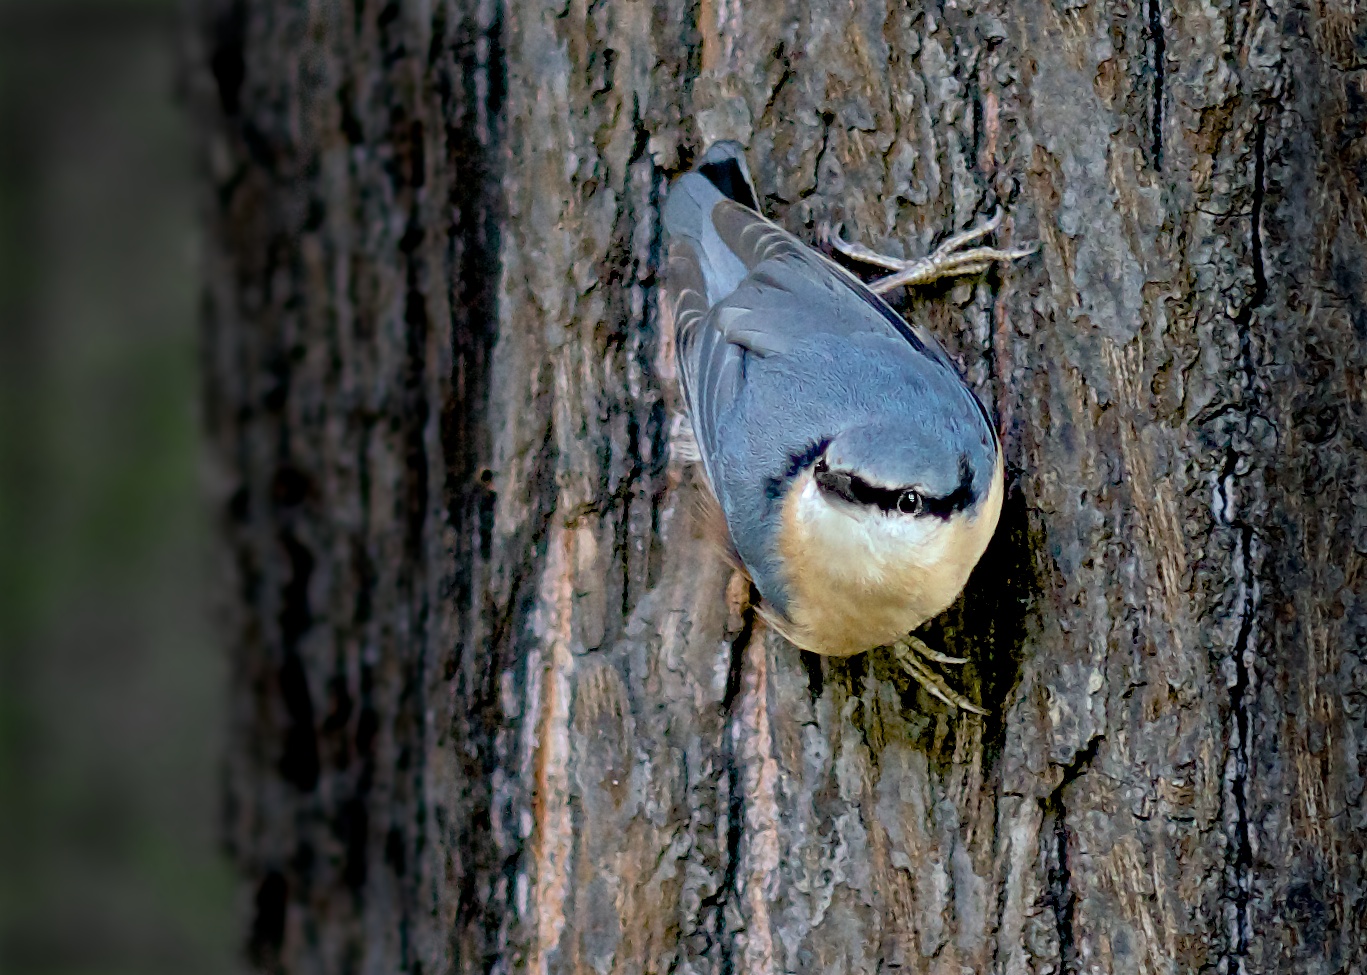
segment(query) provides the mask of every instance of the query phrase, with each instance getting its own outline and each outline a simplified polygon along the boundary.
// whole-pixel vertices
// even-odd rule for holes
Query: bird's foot
[[[831,247],[849,259],[887,269],[894,273],[869,283],[870,290],[881,295],[897,287],[923,285],[942,278],[974,274],[985,270],[994,263],[1015,261],[1035,253],[1039,246],[1037,242],[1026,247],[1007,249],[968,246],[997,229],[1004,216],[1000,207],[990,219],[951,237],[943,243],[929,256],[914,260],[905,260],[883,255],[861,245],[845,241],[839,234],[827,228],[822,235]]]
[[[955,657],[934,651],[914,635],[909,635],[889,646],[897,660],[907,672],[930,693],[951,707],[982,715],[989,713],[951,688],[942,677],[927,665],[927,660],[950,665],[961,665],[967,662],[966,658]]]
[[[668,436],[668,443],[671,459],[683,465],[701,463],[701,451],[693,430],[691,419],[686,414],[676,414],[672,420]]]

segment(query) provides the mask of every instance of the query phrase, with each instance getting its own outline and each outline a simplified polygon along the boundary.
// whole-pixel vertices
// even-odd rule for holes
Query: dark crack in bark
[[[1257,557],[1258,534],[1247,519],[1248,501],[1236,496],[1241,455],[1231,446],[1221,478],[1222,510],[1229,524],[1237,532],[1233,563],[1238,631],[1231,653],[1234,675],[1230,690],[1230,711],[1234,726],[1228,770],[1230,797],[1235,806],[1225,895],[1231,907],[1229,942],[1222,962],[1229,973],[1243,973],[1253,935],[1250,910],[1253,884],[1253,840],[1248,807],[1248,782],[1252,767],[1251,710],[1256,696],[1253,658],[1256,654],[1254,637],[1257,615],[1260,610]],[[1234,317],[1240,344],[1240,363],[1245,401],[1242,415],[1246,426],[1252,423],[1257,376],[1252,330],[1254,312],[1267,298],[1267,284],[1262,245],[1262,221],[1266,190],[1266,120],[1256,122],[1249,248],[1254,282],[1253,291]]]
[[[1042,841],[1049,840],[1053,846],[1045,852],[1044,861],[1047,865],[1047,887],[1043,901],[1053,915],[1059,954],[1059,975],[1075,975],[1079,970],[1074,924],[1077,895],[1072,886],[1071,848],[1074,840],[1067,819],[1066,792],[1089,768],[1098,751],[1102,736],[1092,738],[1064,771],[1058,786],[1041,803],[1043,814]]]
[[[1148,0],[1148,27],[1150,54],[1150,68],[1152,76],[1152,97],[1150,111],[1150,153],[1152,165],[1155,171],[1162,172],[1164,109],[1166,70],[1166,42],[1163,25],[1162,0]]]
[[[721,975],[734,975],[737,961],[734,941],[736,933],[727,916],[728,909],[739,902],[739,870],[745,834],[745,802],[741,763],[736,747],[734,704],[741,691],[746,651],[753,637],[757,619],[753,604],[759,599],[758,591],[751,586],[750,604],[745,607],[740,631],[729,645],[728,669],[723,708],[728,717],[723,747],[724,774],[726,781],[726,858],[722,880],[716,891],[701,901],[702,913],[712,915],[716,927],[708,936],[718,950],[718,970]]]

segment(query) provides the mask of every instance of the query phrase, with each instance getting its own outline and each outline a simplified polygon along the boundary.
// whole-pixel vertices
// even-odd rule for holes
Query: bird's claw
[[[925,661],[929,660],[944,664],[959,665],[967,662],[965,658],[953,657],[933,650],[915,636],[909,635],[889,646],[897,660],[908,673],[930,693],[951,707],[986,716],[988,712],[951,688],[940,675],[927,666]]]
[[[690,418],[683,414],[676,414],[672,420],[668,436],[668,443],[671,459],[683,465],[701,463],[701,451],[694,432]]]
[[[1002,222],[1003,212],[999,207],[988,220],[952,236],[925,258],[906,260],[880,254],[862,245],[847,241],[827,225],[820,229],[820,237],[839,253],[852,260],[883,268],[895,272],[868,284],[869,288],[877,294],[884,294],[897,287],[924,285],[939,279],[979,273],[998,262],[1009,262],[1029,256],[1039,249],[1037,242],[1024,247],[1005,249],[968,246],[996,230]]]

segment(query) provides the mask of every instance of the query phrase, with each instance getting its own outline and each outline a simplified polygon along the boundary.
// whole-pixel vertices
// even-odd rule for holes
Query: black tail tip
[[[758,204],[745,160],[744,149],[738,142],[727,140],[714,143],[706,150],[695,169],[729,199],[758,212]]]

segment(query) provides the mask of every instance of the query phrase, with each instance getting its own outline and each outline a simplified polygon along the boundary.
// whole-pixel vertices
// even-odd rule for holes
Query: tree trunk
[[[673,0],[357,0],[352,4],[202,0],[194,19],[190,99],[203,123],[209,228],[204,365],[229,563],[234,682],[225,831],[245,882],[251,956],[264,972],[911,972],[1328,973],[1364,971],[1364,754],[1367,750],[1367,423],[1367,27],[1355,5],[1111,0],[936,2]],[[659,206],[669,180],[710,139],[743,140],[769,215],[808,240],[826,219],[874,247],[924,253],[942,233],[1005,207],[1005,240],[1042,242],[1040,255],[995,274],[907,296],[905,310],[938,333],[999,420],[1010,470],[1002,527],[961,602],[931,628],[930,643],[973,658],[952,680],[992,710],[987,720],[948,712],[877,652],[843,662],[801,653],[766,630],[696,523],[696,476],[669,458],[673,368],[658,309]]]

